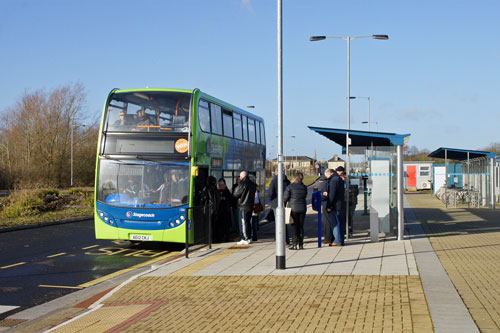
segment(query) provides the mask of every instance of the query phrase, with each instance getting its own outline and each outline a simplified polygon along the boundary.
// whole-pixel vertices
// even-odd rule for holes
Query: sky
[[[500,101],[498,97],[500,74],[500,25],[498,21],[500,1],[381,1],[283,0],[283,109],[285,155],[300,155],[328,159],[341,152],[341,147],[310,130],[307,126],[347,128],[347,42],[337,38],[310,43],[309,36],[320,35],[343,37],[388,34],[388,41],[364,38],[351,41],[350,70],[350,96],[371,97],[371,130],[411,135],[408,145],[432,151],[440,147],[480,149],[499,141]],[[100,114],[108,92],[114,88],[139,88],[143,87],[199,89],[239,107],[256,106],[251,111],[265,118],[268,158],[275,158],[277,153],[277,0],[146,0],[140,1],[118,0],[0,0],[0,115],[16,103],[25,92],[52,89],[79,82],[84,85],[87,95],[85,110],[89,122]],[[368,104],[366,99],[351,100],[350,120],[351,129],[368,130]]]

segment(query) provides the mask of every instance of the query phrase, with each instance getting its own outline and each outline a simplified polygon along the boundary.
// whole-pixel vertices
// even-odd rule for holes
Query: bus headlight
[[[174,222],[178,225],[180,224],[180,220],[178,219]]]
[[[181,215],[180,218],[181,221],[184,221],[185,220],[185,216],[183,215]]]
[[[115,223],[114,217],[109,214],[109,213],[99,210],[98,212],[98,216],[107,224],[112,225],[116,224]]]
[[[170,226],[173,227],[174,227],[174,223],[172,222],[170,222]]]

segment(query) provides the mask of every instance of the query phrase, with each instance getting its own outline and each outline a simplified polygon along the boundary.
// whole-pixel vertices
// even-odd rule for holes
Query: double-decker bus
[[[96,166],[95,217],[95,231],[97,239],[106,239],[140,241],[186,242],[186,226],[188,230],[188,242],[195,242],[203,228],[196,227],[207,224],[199,219],[206,219],[206,215],[193,214],[194,208],[200,206],[200,194],[209,175],[224,179],[230,191],[242,170],[246,170],[259,186],[264,190],[265,176],[265,132],[263,119],[255,115],[213,97],[198,90],[160,89],[142,89],[122,90],[114,89],[109,94],[104,107],[100,128]]]

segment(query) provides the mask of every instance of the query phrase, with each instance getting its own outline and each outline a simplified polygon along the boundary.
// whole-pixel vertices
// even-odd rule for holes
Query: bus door
[[[193,216],[194,238],[195,244],[208,239],[208,211],[202,208],[201,197],[202,197],[202,193],[206,185],[209,172],[208,167],[200,166],[198,168],[198,175],[194,177],[194,201]]]

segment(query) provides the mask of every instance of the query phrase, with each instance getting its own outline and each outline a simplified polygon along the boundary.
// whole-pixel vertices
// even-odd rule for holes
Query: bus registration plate
[[[135,235],[134,234],[130,235],[130,237],[131,240],[142,241],[152,241],[152,236],[150,235]]]

